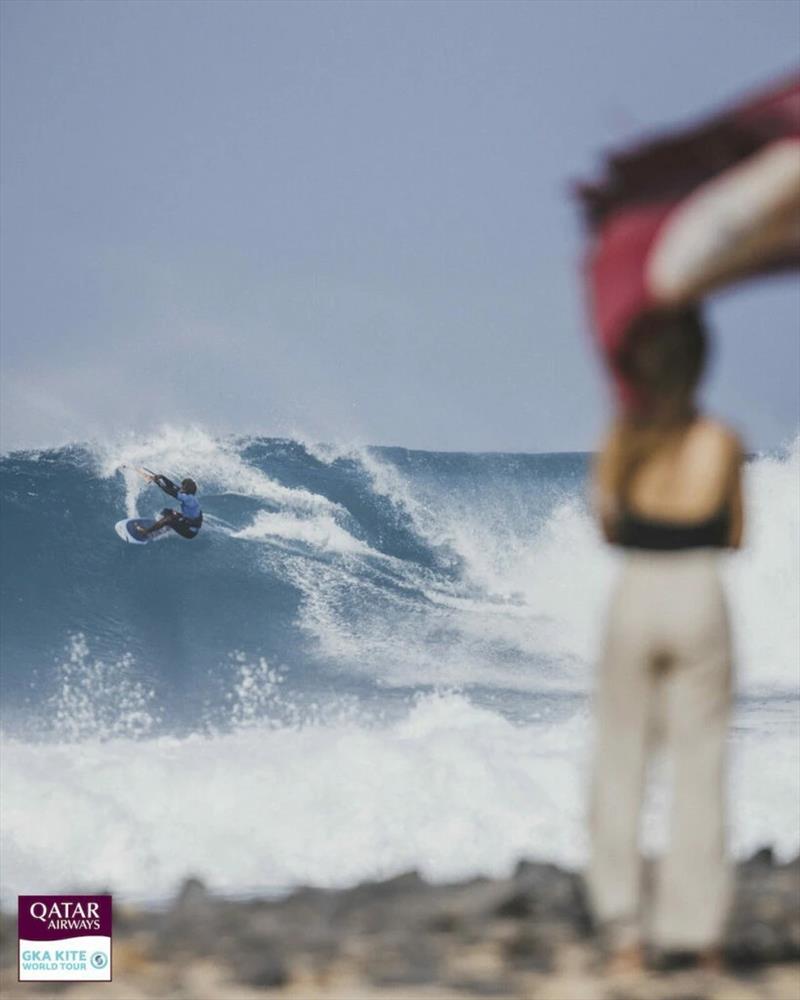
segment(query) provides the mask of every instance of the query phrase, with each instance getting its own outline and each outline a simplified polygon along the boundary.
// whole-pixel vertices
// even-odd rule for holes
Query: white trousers
[[[731,882],[725,849],[725,752],[732,688],[731,645],[725,600],[713,550],[698,550],[668,553],[636,552],[628,553],[610,607],[596,695],[596,742],[590,811],[592,849],[587,881],[595,913],[615,948],[645,940],[664,950],[701,950],[720,942],[730,902]],[[639,831],[648,760],[658,738],[664,738],[673,776],[669,848],[656,869],[652,900],[643,903]]]

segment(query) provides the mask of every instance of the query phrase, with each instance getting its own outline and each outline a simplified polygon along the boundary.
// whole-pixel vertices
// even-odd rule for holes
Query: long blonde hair
[[[615,455],[611,470],[611,490],[618,504],[623,505],[633,476],[645,460],[655,452],[679,440],[696,415],[695,392],[703,374],[707,352],[707,337],[699,307],[689,307],[684,309],[652,311],[641,318],[631,328],[622,351],[616,360],[618,370],[633,390],[633,401],[619,421]]]

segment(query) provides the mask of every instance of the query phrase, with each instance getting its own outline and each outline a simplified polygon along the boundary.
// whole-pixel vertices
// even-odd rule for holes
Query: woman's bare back
[[[700,417],[684,431],[664,443],[642,462],[632,475],[627,491],[626,504],[631,511],[643,517],[670,522],[698,522],[713,516],[729,502],[741,450],[735,434],[721,423]]]
[[[623,498],[613,497],[610,485],[616,479],[615,466],[620,460],[620,428],[613,429],[599,458],[596,485],[601,517],[607,537],[613,541],[615,520],[626,510],[642,518],[681,525],[700,523],[719,514],[727,505],[731,525],[730,546],[739,547],[742,529],[740,468],[743,451],[737,435],[721,422],[702,417],[695,420],[683,430],[667,437],[638,464],[627,482]]]

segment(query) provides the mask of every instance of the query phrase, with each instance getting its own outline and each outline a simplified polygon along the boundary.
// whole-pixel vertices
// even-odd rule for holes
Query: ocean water
[[[166,428],[153,438],[8,455],[0,460],[2,491],[2,786],[0,895],[109,887],[127,898],[163,899],[190,873],[227,893],[277,891],[297,884],[344,885],[413,868],[436,880],[507,872],[521,855],[580,865],[586,855],[584,790],[590,758],[593,659],[616,557],[599,541],[585,505],[588,456],[430,453],[393,448],[322,446],[299,440],[217,438],[197,429]],[[737,855],[771,842],[785,858],[797,852],[800,784],[800,443],[756,459],[747,464],[748,544],[743,554],[725,558],[737,650],[738,700],[731,740],[731,840]],[[112,527],[120,517],[151,514],[169,501],[128,468],[137,464],[197,480],[207,520],[192,543],[172,536],[143,547],[122,545]],[[653,850],[663,843],[668,790],[661,773],[645,813],[645,843]]]

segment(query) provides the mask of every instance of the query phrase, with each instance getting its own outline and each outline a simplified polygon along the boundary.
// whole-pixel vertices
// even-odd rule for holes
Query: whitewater
[[[586,506],[587,454],[461,454],[316,444],[300,439],[216,437],[200,429],[168,427],[150,437],[9,454],[0,459],[2,551],[0,610],[3,713],[0,897],[110,888],[125,898],[162,899],[191,873],[225,893],[278,892],[298,884],[339,886],[415,868],[435,881],[506,872],[524,855],[578,866],[586,857],[584,790],[591,759],[593,660],[617,557],[599,541]],[[784,858],[798,851],[797,801],[800,794],[800,439],[776,454],[756,456],[746,465],[747,547],[724,560],[737,650],[737,706],[731,735],[730,832],[738,856],[770,842]],[[176,478],[195,477],[207,520],[195,542],[172,538],[140,548],[122,545],[112,529],[119,517],[153,514],[166,500],[132,470],[142,464]],[[663,765],[645,816],[645,843],[653,851],[663,844],[668,775]]]

